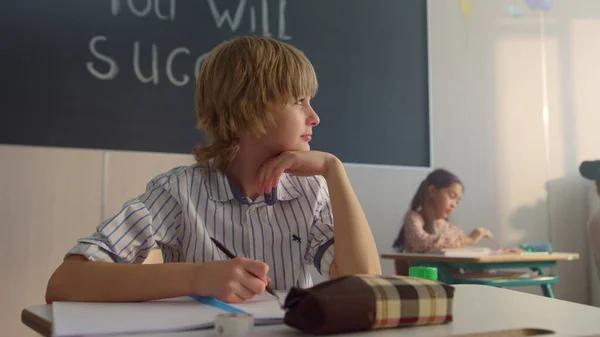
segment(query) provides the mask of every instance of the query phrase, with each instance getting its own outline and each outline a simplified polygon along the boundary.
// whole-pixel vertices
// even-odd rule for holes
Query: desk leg
[[[544,296],[551,298],[555,298],[555,295],[551,285],[549,284],[543,284],[541,286]]]
[[[555,295],[552,287],[551,284],[543,284],[541,285],[540,286],[542,291],[545,297],[554,298],[555,298]],[[534,268],[530,268],[534,271],[538,271],[536,272],[540,273],[538,274],[543,276],[548,275],[545,272],[542,268],[536,268],[538,267]]]

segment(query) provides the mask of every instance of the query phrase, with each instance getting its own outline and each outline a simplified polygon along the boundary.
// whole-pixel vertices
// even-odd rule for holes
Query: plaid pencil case
[[[292,288],[285,299],[284,307],[286,311],[284,323],[305,332],[315,334],[327,334],[429,324],[440,324],[452,321],[452,308],[454,288],[446,284],[425,279],[402,276],[353,275],[330,280],[308,289]]]

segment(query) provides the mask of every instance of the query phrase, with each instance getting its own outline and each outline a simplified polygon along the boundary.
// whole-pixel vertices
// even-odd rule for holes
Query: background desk
[[[600,334],[600,325],[597,321],[600,317],[600,308],[593,307],[500,288],[476,285],[456,285],[454,312],[454,320],[451,324],[384,330],[369,332],[357,333],[349,335],[355,337],[363,336],[394,337],[411,336],[415,337],[428,336],[448,336],[454,334],[460,334],[510,329],[535,328],[553,330],[557,336],[585,336]],[[22,320],[24,324],[46,336],[50,336],[52,320],[50,304],[25,308],[22,313]],[[283,325],[256,327],[252,336],[298,336],[303,335],[296,330]],[[208,330],[173,333],[134,335],[138,337],[164,337],[168,336],[181,337],[193,337],[214,336],[212,328]]]
[[[454,257],[435,254],[393,253],[391,254],[382,254],[382,258],[406,261],[413,266],[429,266],[438,268],[439,278],[442,281],[451,284],[477,284],[501,287],[531,286],[536,285],[540,286],[545,296],[555,298],[551,284],[557,283],[559,279],[558,276],[547,275],[544,268],[554,268],[559,260],[575,260],[579,259],[579,254],[573,253],[554,253],[545,255],[529,254],[520,255],[518,254],[502,254],[473,257]],[[475,270],[504,269],[511,268],[525,268],[530,269],[539,273],[540,277],[532,278],[476,279],[460,278],[454,277],[451,271],[452,268],[461,268]]]

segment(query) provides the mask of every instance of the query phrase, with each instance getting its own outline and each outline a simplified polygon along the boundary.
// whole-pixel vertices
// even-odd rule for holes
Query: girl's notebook
[[[445,249],[433,250],[426,253],[431,254],[437,254],[449,257],[482,257],[494,255],[519,255],[523,256],[532,255],[548,255],[548,252],[511,252],[505,249],[500,250],[496,250],[488,248],[482,247],[465,247],[463,248],[449,248]]]
[[[493,254],[497,254],[496,251],[492,250],[488,248],[478,247],[467,247],[463,248],[453,248],[434,250],[427,253],[433,254],[437,254],[452,257],[478,257],[487,256]]]
[[[244,312],[254,315],[255,325],[282,324],[285,313],[277,299],[268,293],[264,294],[243,304],[229,304],[213,299],[184,297],[153,301],[129,303],[98,303],[76,302],[54,302],[52,306],[53,318],[53,336],[59,337],[89,335],[100,335],[179,331],[212,327],[217,315],[226,312]],[[280,293],[280,298],[285,298],[286,293]]]

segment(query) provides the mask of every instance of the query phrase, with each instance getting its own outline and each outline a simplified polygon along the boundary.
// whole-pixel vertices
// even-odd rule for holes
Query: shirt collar
[[[206,163],[206,176],[204,180],[205,187],[207,191],[209,199],[218,202],[227,202],[235,198],[243,204],[248,204],[249,200],[244,196],[236,185],[223,173],[211,167],[211,163]],[[267,205],[273,205],[276,200],[283,201],[287,201],[295,199],[303,195],[299,182],[297,177],[284,173],[280,179],[279,185],[274,188],[271,193],[264,195],[264,199]]]

